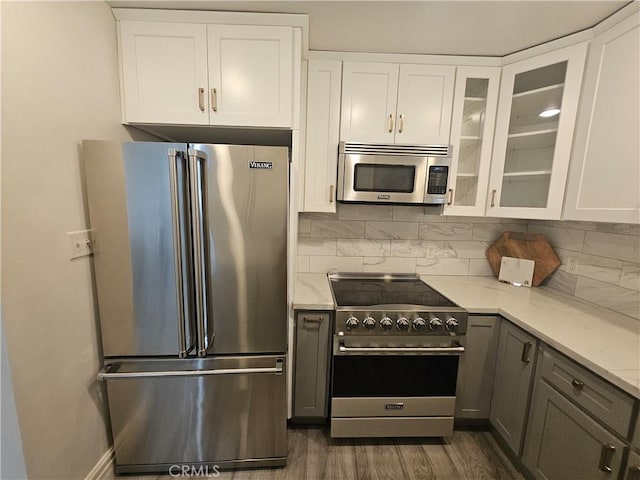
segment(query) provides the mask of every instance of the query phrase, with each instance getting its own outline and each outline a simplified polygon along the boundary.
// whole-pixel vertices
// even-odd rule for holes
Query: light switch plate
[[[90,230],[82,230],[84,231],[66,232],[68,243],[70,261],[71,260],[93,254]]]

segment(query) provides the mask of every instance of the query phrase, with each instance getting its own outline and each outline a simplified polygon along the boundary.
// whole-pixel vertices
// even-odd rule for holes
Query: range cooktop
[[[335,305],[335,330],[339,336],[380,335],[461,335],[465,334],[468,313],[460,307],[412,274],[350,273],[329,273],[329,278]]]
[[[356,273],[352,274],[339,273],[329,275],[336,305],[340,307],[369,307],[385,305],[411,305],[431,307],[458,307],[454,303],[413,275],[405,275],[397,274],[389,275],[375,274],[369,275]]]

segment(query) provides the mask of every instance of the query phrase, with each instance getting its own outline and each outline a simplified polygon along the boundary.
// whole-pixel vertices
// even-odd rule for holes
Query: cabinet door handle
[[[198,88],[198,101],[199,109],[203,112],[205,111],[204,98],[204,88]]]
[[[303,319],[304,322],[313,323],[322,323],[324,319],[324,317],[320,316],[316,318],[314,317],[310,317],[304,316]]]
[[[628,476],[628,480],[640,480],[640,465],[630,466]]]
[[[401,134],[403,133],[404,127],[404,114],[400,114],[399,119],[399,128],[398,133]]]
[[[453,194],[454,190],[452,189],[450,189],[448,190],[447,205],[451,205],[453,201]]]
[[[572,385],[572,386],[578,390],[582,390],[584,387],[585,383],[579,380],[575,379],[571,381]]]
[[[495,207],[495,198],[497,191],[495,188],[493,191],[492,189],[491,201],[490,205],[491,207]]]
[[[616,450],[615,446],[611,444],[606,444],[602,446],[600,461],[599,465],[599,469],[604,472],[610,473],[612,472],[611,463],[614,454]]]
[[[331,185],[329,191],[329,203],[332,204],[334,200],[334,185]]]
[[[523,345],[522,353],[521,357],[521,361],[525,363],[530,363],[531,360],[529,356],[531,348],[532,348],[532,343],[530,342],[525,342]]]
[[[217,104],[217,90],[216,88],[212,88],[211,91],[211,104],[212,110],[213,112],[217,112],[218,109]]]
[[[393,131],[394,122],[393,118],[393,114],[391,112],[389,115],[389,124],[388,133],[392,133]]]

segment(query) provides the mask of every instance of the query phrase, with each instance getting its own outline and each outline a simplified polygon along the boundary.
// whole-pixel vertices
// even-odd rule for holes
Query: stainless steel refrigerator
[[[117,473],[176,472],[181,466],[222,467],[283,465],[286,461],[286,377],[287,303],[286,272],[288,152],[286,147],[243,146],[131,142],[83,141],[82,153],[94,250],[94,264],[105,369],[98,376],[106,382]]]

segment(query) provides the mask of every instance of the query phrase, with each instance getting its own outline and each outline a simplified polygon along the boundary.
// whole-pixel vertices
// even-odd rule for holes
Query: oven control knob
[[[393,327],[393,321],[388,317],[383,317],[380,321],[380,325],[383,329],[387,330]]]
[[[403,317],[399,318],[398,318],[396,322],[396,325],[399,330],[406,330],[408,329],[410,324],[407,318]]]
[[[420,317],[418,317],[413,320],[413,329],[418,331],[423,329],[426,325],[426,321],[422,318]]]
[[[370,317],[366,317],[363,321],[363,326],[370,330],[375,328],[376,323],[374,319],[373,318],[369,316]]]
[[[429,324],[429,328],[432,330],[436,330],[442,327],[443,323],[442,322],[439,318],[435,317],[434,317],[430,319]]]
[[[446,322],[445,326],[448,331],[455,331],[456,327],[460,324],[459,323],[455,318],[451,317]]]
[[[345,323],[348,330],[350,330],[358,327],[359,323],[358,319],[356,317],[352,316],[348,318]]]

